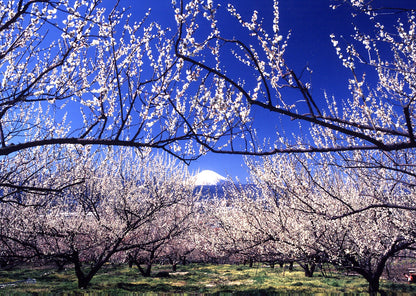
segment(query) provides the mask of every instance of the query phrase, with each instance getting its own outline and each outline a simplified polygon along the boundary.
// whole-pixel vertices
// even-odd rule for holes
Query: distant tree
[[[254,186],[239,189],[238,192],[234,192],[235,200],[232,207],[236,207],[243,213],[243,217],[239,219],[240,223],[234,226],[247,236],[246,241],[251,237],[252,251],[256,253],[255,258],[260,261],[279,262],[297,262],[303,269],[306,277],[312,277],[315,271],[327,258],[325,250],[320,247],[319,241],[325,230],[321,226],[321,216],[309,216],[301,210],[294,209],[289,202],[293,193],[291,189],[296,187],[297,192],[308,192],[313,195],[310,182],[303,178],[301,184],[297,183],[290,187],[283,188],[281,180],[271,179],[275,172],[270,172],[268,166],[263,167],[261,179],[257,177],[255,169],[251,166]],[[251,231],[240,227],[242,219],[248,224]],[[254,231],[258,234],[255,236],[249,235]],[[285,175],[290,178],[289,174]]]
[[[205,201],[204,208],[204,214],[206,218],[201,221],[205,222],[198,226],[202,229],[198,232],[201,237],[202,245],[211,256],[221,262],[223,261],[231,263],[235,261],[239,263],[248,263],[251,265],[255,262],[259,262],[266,256],[271,254],[265,254],[265,245],[269,245],[271,239],[269,234],[266,230],[268,226],[267,221],[263,218],[269,214],[268,210],[261,202],[261,195],[259,191],[252,187],[246,187],[239,185],[229,185],[224,188],[225,195],[210,199]],[[278,247],[275,246],[274,255],[278,251]]]
[[[127,260],[137,266],[143,276],[147,277],[151,275],[152,266],[163,259],[169,246],[176,244],[180,241],[184,244],[181,248],[186,250],[188,243],[193,243],[190,234],[193,228],[193,216],[195,213],[195,203],[199,196],[198,194],[194,192],[193,182],[186,170],[183,166],[177,167],[175,163],[170,164],[162,162],[152,170],[151,168],[154,164],[150,165],[145,173],[139,188],[138,200],[155,200],[163,205],[139,226],[134,229],[125,239],[123,243],[127,246],[132,245],[127,252]]]
[[[176,238],[176,239],[169,241],[167,245],[165,246],[164,251],[161,258],[167,260],[171,266],[173,272],[177,272],[177,267],[179,264],[186,265],[192,257],[192,255],[196,249],[196,245],[194,235],[195,237],[195,228],[193,225],[186,233],[186,234]]]

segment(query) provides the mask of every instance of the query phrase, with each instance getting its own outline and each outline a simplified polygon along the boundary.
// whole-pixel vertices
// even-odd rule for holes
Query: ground
[[[194,264],[179,267],[177,272],[171,272],[169,278],[161,278],[155,277],[145,278],[140,275],[137,269],[122,265],[114,265],[108,264],[101,272],[94,277],[89,288],[85,290],[79,290],[73,270],[69,267],[64,272],[57,272],[51,268],[33,268],[29,267],[16,269],[9,271],[0,271],[0,284],[24,281],[2,286],[0,290],[1,295],[20,294],[58,294],[75,295],[103,293],[109,295],[124,295],[134,293],[158,292],[163,293],[220,293],[231,292],[235,295],[271,295],[277,293],[330,293],[335,295],[339,293],[362,293],[367,291],[367,282],[357,275],[349,275],[329,269],[326,270],[325,276],[318,271],[313,278],[305,278],[302,271],[297,267],[293,272],[283,268],[272,268],[258,264],[251,268],[243,265],[198,265]],[[400,292],[402,296],[416,294],[416,285],[408,285],[405,281],[399,282],[391,282],[383,280],[381,288],[389,294],[396,294]],[[154,274],[160,271],[168,271],[170,266],[156,266]]]

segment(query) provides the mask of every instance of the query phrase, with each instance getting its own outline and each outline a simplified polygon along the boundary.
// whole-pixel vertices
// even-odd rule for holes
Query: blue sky
[[[350,36],[353,27],[352,23],[360,20],[351,18],[347,6],[333,11],[328,5],[334,1],[288,0],[279,0],[280,25],[281,35],[286,36],[291,30],[291,37],[288,42],[288,47],[286,53],[286,62],[296,73],[300,73],[307,65],[314,71],[310,77],[306,77],[312,84],[311,92],[317,103],[322,102],[324,91],[330,96],[334,95],[341,100],[346,98],[349,94],[347,84],[349,73],[340,63],[331,44],[329,35],[333,33],[337,36]],[[223,36],[230,37],[245,38],[238,33],[237,27],[232,16],[227,18],[226,5],[230,1],[245,18],[250,20],[253,10],[259,11],[259,18],[263,19],[265,27],[271,31],[273,16],[273,0],[220,0],[213,3],[220,3],[222,7],[219,15],[222,22],[227,25],[222,31]],[[190,171],[210,169],[215,171],[224,176],[239,177],[242,181],[248,176],[243,164],[243,158],[239,156],[208,154],[190,165]],[[140,19],[150,6],[152,10],[151,18],[166,27],[175,25],[172,7],[170,0],[127,0],[123,2],[131,6],[131,12]],[[272,136],[275,130],[276,119],[269,114],[255,109],[253,113],[256,121],[256,126],[260,136],[265,137]],[[416,2],[412,0],[382,0],[391,5],[398,6]],[[363,21],[360,26],[368,26]]]

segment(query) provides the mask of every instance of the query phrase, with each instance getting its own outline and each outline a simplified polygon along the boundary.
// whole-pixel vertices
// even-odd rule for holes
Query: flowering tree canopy
[[[214,105],[206,111],[200,104],[201,98],[192,99],[186,97],[192,79],[200,70],[196,68],[184,70],[183,60],[174,54],[175,34],[156,23],[146,22],[147,15],[139,22],[132,22],[129,15],[117,6],[109,12],[99,1],[46,1],[42,0],[18,1],[11,0],[0,4],[1,10],[0,82],[0,155],[9,155],[20,150],[39,146],[61,144],[92,144],[130,146],[140,148],[160,148],[185,161],[198,157],[199,151],[195,153],[192,139],[202,137],[206,143],[215,143],[226,131],[224,124],[212,126]],[[205,99],[211,96],[204,94]]]
[[[313,98],[309,90],[310,86],[286,64],[285,55],[288,39],[280,33],[278,5],[276,0],[273,5],[274,17],[271,33],[263,27],[256,10],[250,20],[245,20],[231,4],[227,7],[230,18],[234,17],[247,32],[247,37],[240,40],[223,33],[216,17],[217,6],[211,1],[179,1],[174,12],[177,23],[176,29],[163,29],[161,25],[147,20],[148,14],[139,22],[133,22],[121,6],[108,11],[99,1],[51,1],[37,0],[23,1],[11,0],[1,4],[0,91],[0,155],[7,155],[26,148],[54,144],[97,144],[160,148],[186,161],[192,160],[207,151],[244,154],[266,154],[282,152],[331,151],[366,149],[392,150],[416,147],[414,132],[414,32],[415,25],[414,11],[410,9],[391,27],[383,25],[383,14],[361,1],[351,1],[356,14],[363,12],[373,19],[376,33],[370,36],[356,28],[351,42],[343,46],[336,35],[331,35],[333,45],[343,65],[352,71],[349,83],[351,98],[343,102],[323,96],[319,99]],[[303,138],[294,139],[282,138],[284,129],[276,131],[277,136],[270,147],[257,146],[250,111],[253,107],[266,109],[283,118],[301,120],[306,126],[321,130],[323,138],[319,141]],[[228,67],[232,64],[241,63],[253,77],[254,81],[244,81]],[[286,89],[298,90],[297,96],[286,96]],[[372,70],[371,84],[364,73]]]
[[[320,155],[316,157],[306,154],[300,155],[277,155],[265,157],[262,162],[252,162],[248,164],[255,182],[262,191],[262,197],[252,201],[263,204],[263,211],[246,210],[248,217],[252,217],[259,221],[259,228],[279,242],[282,253],[290,253],[302,258],[299,264],[303,267],[309,262],[313,268],[322,259],[360,274],[368,281],[370,294],[379,291],[380,278],[385,268],[387,261],[403,250],[413,248],[415,244],[415,193],[414,184],[407,182],[409,175],[401,172],[388,169],[353,166],[347,162],[342,166],[337,166]],[[365,156],[370,151],[361,151]],[[324,154],[329,158],[332,154]],[[356,156],[357,163],[361,160]],[[254,207],[248,203],[247,207]],[[373,154],[379,151],[371,151]]]
[[[319,130],[321,137],[312,140],[305,136],[291,138],[287,136],[285,123],[276,132],[276,137],[269,147],[256,147],[249,139],[253,135],[250,130],[239,129],[234,134],[242,133],[247,141],[241,146],[231,138],[228,150],[221,147],[205,146],[212,151],[251,154],[270,154],[284,152],[302,152],[313,151],[318,152],[378,149],[389,151],[415,147],[414,123],[415,71],[415,7],[401,8],[378,8],[372,7],[364,1],[338,1],[333,5],[334,9],[348,2],[353,9],[353,17],[366,16],[372,25],[372,32],[368,33],[356,26],[350,40],[331,33],[331,41],[342,65],[350,71],[351,75],[346,81],[351,92],[350,99],[329,98],[324,92],[320,98],[313,96],[310,91],[311,84],[302,81],[302,73],[295,73],[285,58],[289,40],[283,36],[279,28],[278,2],[274,0],[274,14],[273,27],[270,32],[265,28],[256,10],[249,20],[243,18],[232,4],[227,6],[229,12],[247,32],[251,39],[234,37],[223,31],[217,16],[217,6],[211,1],[201,1],[195,0],[186,4],[181,0],[176,12],[176,16],[179,28],[179,38],[175,48],[177,56],[193,67],[200,69],[201,85],[206,85],[206,77],[211,78],[222,98],[234,97],[234,106],[249,106],[270,111],[268,116],[301,121],[303,133],[309,129]],[[251,81],[242,81],[241,76],[230,74],[230,58],[234,64],[241,63],[252,76]],[[211,31],[202,38],[203,32],[200,19],[210,23]],[[385,11],[401,12],[394,21],[390,13],[386,16]],[[295,90],[295,94],[288,95],[288,90]],[[228,113],[223,111],[223,118],[228,118]]]
[[[43,195],[36,192],[19,192],[20,203],[8,202],[0,202],[0,260],[10,265],[12,261],[23,262],[37,260],[65,264],[72,263],[80,288],[85,288],[98,271],[112,258],[121,259],[126,257],[124,253],[131,250],[145,250],[157,244],[159,249],[184,233],[191,227],[190,220],[194,210],[193,203],[199,197],[193,190],[193,184],[184,164],[167,157],[138,155],[137,151],[130,148],[118,150],[114,149],[105,153],[83,149],[73,145],[67,145],[66,166],[60,168],[59,173],[64,180],[85,180],[84,182],[63,189],[61,194],[45,191]]]

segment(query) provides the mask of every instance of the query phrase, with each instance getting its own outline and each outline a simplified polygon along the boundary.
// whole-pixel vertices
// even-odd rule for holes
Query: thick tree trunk
[[[84,277],[78,277],[78,288],[80,289],[84,289],[88,287],[86,286],[88,286],[91,279],[88,279]]]
[[[146,268],[144,269],[140,264],[139,260],[138,260],[135,258],[133,259],[135,263],[143,277],[150,277],[151,273],[151,270],[155,256],[155,251],[157,250],[152,250],[149,255],[149,257],[146,263]]]
[[[93,266],[91,270],[86,274],[82,271],[81,266],[80,264],[75,264],[75,271],[78,281],[78,288],[83,289],[87,288],[92,279],[100,269],[102,265],[101,263],[98,264]]]
[[[152,264],[151,263],[147,263],[146,266],[146,268],[143,268],[140,264],[140,263],[136,261],[136,265],[138,268],[140,272],[143,277],[150,277],[151,273]]]
[[[307,262],[305,263],[299,263],[299,265],[303,268],[305,276],[306,277],[313,277],[313,274],[316,268],[316,263],[314,262]]]
[[[88,273],[84,273],[82,269],[82,264],[80,260],[79,259],[79,255],[78,253],[74,253],[72,257],[72,260],[74,264],[75,272],[76,275],[78,280],[78,288],[82,289],[87,288],[87,287],[92,279],[102,267],[108,260],[108,258],[112,255],[109,255],[103,259],[96,262],[91,266],[91,268]]]
[[[133,255],[129,253],[127,256],[127,260],[129,268],[132,268],[135,263],[135,260]]]
[[[87,288],[87,287],[90,282],[92,278],[95,273],[93,275],[90,271],[86,276],[82,270],[81,265],[80,263],[75,263],[75,271],[78,281],[78,288],[83,289]]]
[[[385,264],[385,260],[381,260],[377,265],[375,271],[368,267],[367,268],[363,268],[357,267],[352,269],[360,274],[367,280],[368,284],[368,291],[370,295],[370,296],[374,296],[381,292],[380,291],[380,280]]]
[[[370,296],[376,296],[380,290],[380,278],[373,278],[370,280],[368,280],[369,286],[369,292]]]

